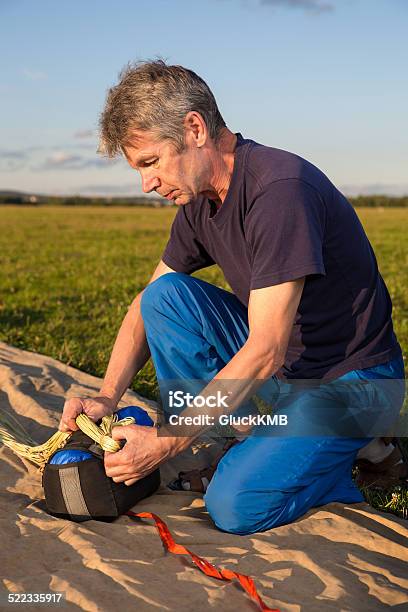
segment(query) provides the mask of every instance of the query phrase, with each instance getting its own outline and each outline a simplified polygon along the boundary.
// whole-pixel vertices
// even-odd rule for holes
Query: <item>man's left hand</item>
[[[172,456],[171,449],[171,439],[158,437],[156,428],[136,425],[130,425],[126,426],[117,426],[112,428],[112,438],[118,441],[125,440],[126,442],[123,448],[115,453],[105,452],[104,462],[106,474],[116,482],[123,482],[128,486],[132,485],[138,480],[146,476],[157,468],[159,465]]]

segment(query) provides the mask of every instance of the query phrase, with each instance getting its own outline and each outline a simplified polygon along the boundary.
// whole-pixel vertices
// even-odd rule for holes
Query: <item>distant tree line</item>
[[[348,199],[354,207],[375,207],[379,208],[402,207],[408,207],[408,195],[400,197],[395,197],[383,195],[360,195],[362,196],[350,197]]]
[[[48,196],[25,194],[17,192],[0,192],[0,205],[22,205],[43,206],[45,205],[54,206],[137,206],[156,207],[169,206],[169,202],[162,198],[150,198],[142,196],[128,197],[89,197],[76,195],[74,196]],[[408,196],[396,197],[381,195],[364,195],[348,198],[351,203],[354,207],[368,207],[379,208],[402,207],[408,207]]]
[[[19,193],[0,193],[0,205],[13,205],[52,206],[136,206],[157,207],[168,206],[168,201],[160,197],[155,198],[151,197],[138,196],[132,197],[89,197],[76,195],[72,196],[51,196],[35,195]]]

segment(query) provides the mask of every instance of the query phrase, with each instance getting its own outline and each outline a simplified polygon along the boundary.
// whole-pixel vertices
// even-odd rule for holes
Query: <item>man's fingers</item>
[[[77,414],[73,417],[66,415],[63,414],[58,429],[63,432],[75,431],[79,429],[75,421]]]
[[[127,486],[130,486],[137,482],[140,478],[134,478],[129,479],[127,475],[123,475],[121,476],[113,477],[112,480],[116,483],[125,482],[123,483]]]
[[[83,410],[83,404],[81,398],[73,398],[65,402],[61,419],[58,429],[63,432],[75,431],[79,429],[76,423],[76,418]]]
[[[67,422],[61,420],[61,421],[58,427],[59,431],[66,433],[72,431],[78,430],[78,426],[76,424],[76,422],[71,420]]]
[[[123,466],[125,462],[122,453],[123,453],[123,448],[121,451],[113,452],[105,451],[104,458],[104,463],[106,474],[111,477],[114,476],[118,476],[119,474],[123,474]]]
[[[112,438],[115,440],[128,440],[129,436],[133,436],[138,433],[142,434],[147,431],[149,434],[152,430],[151,427],[134,424],[130,425],[122,426],[114,426],[112,429]]]
[[[112,429],[111,436],[114,440],[118,441],[119,440],[127,440],[128,436],[128,427],[130,426],[114,426]]]
[[[128,480],[125,480],[125,484],[126,486],[130,486],[134,484],[134,483],[138,481],[137,477],[132,479]]]
[[[106,475],[110,477],[115,483],[124,482],[134,476],[134,471],[132,475],[132,473],[123,473],[123,468],[120,470],[116,470],[116,471],[113,475],[106,472]]]
[[[133,484],[133,482],[135,482],[138,480],[136,478],[132,479],[129,480],[129,475],[120,475],[122,476],[117,476],[112,478],[112,479],[115,483],[119,483],[124,482],[126,485],[129,481],[130,482]]]

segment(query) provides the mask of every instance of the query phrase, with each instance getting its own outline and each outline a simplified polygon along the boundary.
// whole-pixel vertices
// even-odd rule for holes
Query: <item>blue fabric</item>
[[[352,481],[351,472],[357,452],[371,440],[365,435],[359,437],[358,420],[362,416],[364,424],[372,412],[377,419],[374,408],[379,408],[381,417],[393,422],[399,413],[404,393],[404,384],[398,385],[393,397],[384,389],[378,389],[377,379],[404,379],[403,359],[396,359],[369,369],[350,371],[322,389],[315,388],[285,393],[287,384],[273,377],[261,390],[270,399],[283,396],[277,409],[291,410],[290,426],[285,435],[263,435],[259,431],[233,447],[221,460],[204,498],[209,513],[218,528],[232,533],[245,534],[262,531],[293,521],[312,508],[331,502],[352,503],[362,501],[363,497]],[[170,380],[199,380],[203,383],[212,379],[243,345],[248,335],[247,311],[234,295],[205,282],[181,273],[168,273],[150,284],[143,293],[141,308],[147,339],[161,389],[166,389]],[[328,424],[342,417],[346,428],[356,423],[354,437],[312,436],[304,437],[314,409],[318,418],[325,414]],[[368,379],[373,379],[375,384],[365,384]]]
[[[94,456],[89,452],[76,449],[68,449],[56,452],[49,462],[50,464],[61,465],[83,461],[89,459]]]
[[[144,426],[152,426],[154,425],[153,421],[148,414],[144,409],[138,406],[128,406],[118,410],[116,413],[119,419],[123,419],[129,417],[133,417],[137,425]]]
[[[51,464],[60,465],[83,461],[94,457],[91,453],[77,449],[69,449],[65,450],[61,450],[54,454],[49,463]],[[136,424],[143,426],[153,426],[154,423],[146,411],[142,408],[138,406],[127,406],[117,411],[118,418],[121,419],[128,417],[134,417]]]

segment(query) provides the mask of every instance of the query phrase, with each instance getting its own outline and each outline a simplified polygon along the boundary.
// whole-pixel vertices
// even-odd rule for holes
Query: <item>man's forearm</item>
[[[132,303],[123,321],[114,344],[109,363],[104,379],[100,394],[111,399],[116,405],[130,384],[134,376],[145,364],[150,357],[150,353],[146,339],[143,321],[140,310],[141,292]]]
[[[200,393],[203,397],[216,396],[218,391],[224,396],[228,396],[228,408],[223,407],[203,408],[198,409],[193,407],[184,409],[180,416],[185,417],[192,417],[198,414],[207,414],[217,420],[221,414],[229,414],[235,411],[239,406],[252,397],[265,381],[276,373],[283,363],[284,355],[281,351],[271,351],[266,355],[260,353],[258,349],[248,342],[234,356],[230,361]],[[199,435],[212,426],[193,425],[185,426],[184,431],[182,427],[166,425],[162,430],[161,435],[174,437],[172,443],[173,455],[187,448]]]

